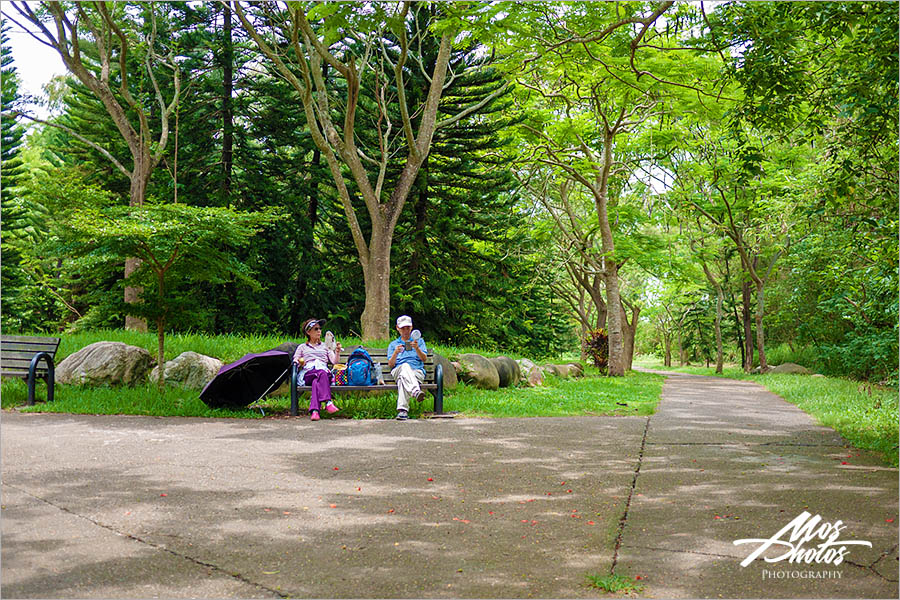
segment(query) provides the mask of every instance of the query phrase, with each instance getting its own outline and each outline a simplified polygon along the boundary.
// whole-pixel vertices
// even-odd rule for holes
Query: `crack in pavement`
[[[646,422],[636,466],[634,472],[631,488],[625,504],[623,515],[620,519],[618,529],[611,567],[610,574],[613,575],[618,561],[618,555],[624,536],[624,529],[627,524],[628,514],[631,503],[636,487],[638,478],[642,464],[651,417],[647,416]]]
[[[3,485],[50,506],[60,511],[86,521],[96,526],[109,531],[119,536],[167,553],[181,559],[186,560],[200,566],[211,569],[230,578],[253,586],[271,593],[280,598],[290,598],[291,594],[286,594],[249,579],[242,575],[229,572],[217,565],[203,561],[134,535],[120,531],[113,527],[98,521],[88,516],[80,514],[46,499],[35,495],[26,490],[11,484],[4,482]]]

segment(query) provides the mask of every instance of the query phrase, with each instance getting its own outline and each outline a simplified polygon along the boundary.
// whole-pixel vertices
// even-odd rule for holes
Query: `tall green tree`
[[[663,2],[654,5],[636,4],[625,6],[606,4],[601,6],[577,3],[553,10],[545,6],[537,7],[513,42],[519,48],[511,56],[525,56],[526,69],[515,78],[532,105],[531,120],[525,124],[525,155],[566,175],[585,188],[594,201],[600,240],[601,268],[606,297],[609,340],[609,376],[622,376],[626,370],[623,315],[618,272],[623,258],[617,253],[613,225],[618,197],[627,178],[621,171],[625,163],[614,148],[661,107],[660,80],[647,78],[644,83],[639,80],[644,72],[635,68],[635,50],[654,24],[674,3]]]
[[[24,168],[20,154],[23,142],[24,129],[14,112],[18,107],[20,96],[18,88],[19,79],[12,55],[7,34],[8,28],[4,20],[0,34],[0,91],[2,98],[0,109],[0,130],[2,137],[0,144],[0,155],[2,159],[2,184],[0,188],[0,210],[3,216],[3,226],[0,235],[3,259],[0,268],[5,308],[3,314],[4,326],[16,328],[16,320],[8,315],[15,315],[17,300],[27,282],[22,270],[20,244],[32,241],[34,223],[31,212],[23,202],[19,189],[23,182]]]
[[[131,162],[130,168],[100,144],[89,140],[76,132],[72,133],[101,152],[130,182],[129,206],[139,206],[143,204],[149,179],[167,149],[171,117],[178,102],[180,90],[180,71],[175,59],[175,48],[159,48],[158,28],[162,26],[155,3],[142,3],[129,8],[126,3],[86,2],[67,5],[57,2],[41,2],[37,11],[29,2],[11,2],[21,21],[29,24],[32,37],[59,53],[67,69],[100,100],[128,148]],[[164,75],[174,83],[172,96],[165,98],[158,81]],[[140,290],[128,287],[124,290],[126,302],[135,303],[140,300]],[[125,264],[126,278],[140,266],[136,258],[128,258]],[[146,330],[146,323],[128,316],[125,327]],[[151,123],[152,110],[160,128],[154,132]],[[144,77],[150,82],[150,90],[140,85]]]
[[[429,153],[436,129],[451,125],[490,100],[474,104],[447,118],[437,120],[438,107],[447,77],[452,43],[461,24],[449,18],[423,34],[439,37],[439,53],[432,72],[422,72],[430,84],[423,102],[412,106],[407,95],[408,70],[424,67],[410,63],[409,49],[420,41],[406,37],[406,22],[410,15],[410,3],[375,3],[363,14],[350,5],[320,3],[307,11],[299,4],[280,5],[271,11],[263,6],[249,12],[238,1],[232,5],[243,25],[272,66],[296,90],[313,139],[333,177],[356,248],[366,287],[366,303],[362,316],[362,336],[367,339],[383,339],[389,331],[391,252],[396,225],[419,170]],[[357,120],[363,79],[372,78],[378,93],[371,98],[383,120],[365,124]],[[351,184],[363,200],[371,229],[367,237],[351,195]],[[379,145],[372,147],[359,146],[358,132],[361,127],[375,127]],[[404,167],[394,181],[384,178],[393,155],[405,155]],[[326,85],[324,66],[335,71],[342,82],[340,95]],[[395,131],[389,114],[400,113],[400,128]],[[392,61],[387,48],[396,44],[400,51]],[[414,124],[412,115],[418,115],[418,123]]]

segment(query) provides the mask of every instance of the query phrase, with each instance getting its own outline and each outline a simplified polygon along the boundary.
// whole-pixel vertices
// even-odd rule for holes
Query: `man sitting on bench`
[[[398,386],[397,420],[408,420],[409,398],[414,397],[420,402],[424,400],[425,394],[420,386],[426,377],[424,362],[427,358],[427,348],[424,340],[419,335],[415,339],[411,339],[413,324],[411,317],[404,315],[397,318],[396,327],[400,337],[389,344],[387,351],[389,368]]]

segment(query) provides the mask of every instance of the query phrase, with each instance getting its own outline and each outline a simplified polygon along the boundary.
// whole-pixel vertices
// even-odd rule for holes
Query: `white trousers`
[[[425,374],[420,370],[412,368],[409,364],[404,363],[394,368],[391,373],[398,385],[398,396],[397,409],[409,411],[409,399],[416,396],[421,390],[420,384],[424,382]]]

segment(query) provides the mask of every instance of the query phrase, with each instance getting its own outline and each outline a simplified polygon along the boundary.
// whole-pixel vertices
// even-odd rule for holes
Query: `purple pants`
[[[330,389],[331,381],[331,375],[328,370],[315,369],[306,372],[304,375],[304,381],[307,386],[311,386],[311,391],[309,411],[319,411],[321,406],[331,400],[331,393]]]

